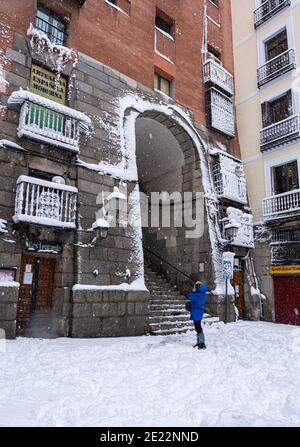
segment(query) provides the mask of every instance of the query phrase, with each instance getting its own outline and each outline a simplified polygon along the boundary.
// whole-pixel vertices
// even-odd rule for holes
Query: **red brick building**
[[[0,21],[1,157],[2,182],[0,196],[1,241],[0,286],[4,292],[0,308],[0,323],[9,336],[40,333],[48,326],[50,334],[80,336],[132,335],[149,332],[169,333],[175,330],[185,330],[188,326],[181,293],[186,289],[188,276],[204,278],[214,290],[208,301],[208,311],[224,318],[224,282],[222,274],[222,253],[229,250],[235,253],[235,271],[231,295],[235,293],[236,305],[244,315],[252,316],[257,304],[250,294],[253,274],[250,263],[242,259],[253,245],[244,174],[240,163],[233,104],[234,87],[230,5],[228,1],[180,0],[39,0],[5,0],[1,2]],[[148,196],[155,191],[190,193],[194,213],[197,193],[205,195],[203,232],[195,238],[187,237],[184,230],[173,223],[164,229],[144,228],[142,238],[138,230],[121,227],[109,228],[106,238],[99,237],[95,215],[102,205],[101,223],[108,204],[100,196],[105,192],[112,193],[113,189],[122,198],[122,188],[127,190],[129,203],[138,219],[140,214],[140,201],[135,199],[137,188]],[[161,293],[166,299],[157,301],[155,282],[157,271],[169,281]],[[176,306],[180,319],[168,319],[163,311]],[[235,219],[246,232],[239,235],[234,230]],[[148,289],[143,284],[145,259]],[[176,292],[170,292],[171,285],[177,287]]]

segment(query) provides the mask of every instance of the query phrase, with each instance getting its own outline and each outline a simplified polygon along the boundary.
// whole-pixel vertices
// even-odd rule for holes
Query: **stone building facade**
[[[159,0],[155,1],[101,0],[73,1],[41,0],[5,1],[1,5],[2,34],[0,40],[1,86],[0,158],[0,325],[10,339],[18,335],[87,337],[140,335],[149,332],[149,293],[143,281],[144,261],[164,275],[183,292],[188,287],[187,276],[206,280],[213,291],[208,298],[207,311],[224,318],[225,285],[222,268],[223,252],[232,252],[235,257],[235,274],[233,288],[229,286],[230,318],[234,318],[234,301],[246,318],[257,318],[259,299],[251,259],[253,237],[244,176],[240,160],[233,105],[233,64],[230,9],[226,1],[210,2],[194,0],[184,9],[181,1]],[[195,237],[186,236],[194,227],[176,225],[173,220],[167,227],[142,227],[140,191],[148,198],[154,192],[176,192],[188,195],[192,215],[203,222],[201,233]],[[132,222],[114,226],[109,206],[121,202],[126,205]],[[197,210],[198,196],[202,205]]]

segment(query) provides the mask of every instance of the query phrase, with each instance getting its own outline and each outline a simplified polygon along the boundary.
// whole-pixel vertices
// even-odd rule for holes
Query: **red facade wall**
[[[80,8],[78,0],[39,0],[69,21],[68,32],[68,45],[123,73],[148,87],[153,88],[153,77],[155,71],[166,74],[170,79],[174,79],[174,99],[194,112],[195,121],[206,126],[205,107],[205,89],[202,76],[201,50],[203,34],[203,22],[204,0],[135,0],[130,2],[129,15],[122,13],[103,0],[87,0],[84,6]],[[208,14],[212,20],[208,20],[208,28],[209,44],[220,51],[224,66],[233,73],[233,61],[230,2],[226,0],[219,0],[219,8],[208,1]],[[9,24],[11,35],[13,30],[25,34],[30,22],[34,23],[37,0],[1,0],[0,21]],[[154,28],[156,7],[174,20],[174,29],[175,47],[172,51],[173,64],[156,54],[154,50]],[[238,143],[233,142],[234,153],[238,153]],[[0,49],[4,43],[0,41]],[[171,44],[167,41],[166,46]]]

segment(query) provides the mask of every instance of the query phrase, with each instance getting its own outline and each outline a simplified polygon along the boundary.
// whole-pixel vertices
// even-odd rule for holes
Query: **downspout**
[[[208,46],[207,34],[208,34],[207,14],[207,0],[204,0],[203,17],[203,26],[202,45],[201,51],[202,55],[202,65],[204,66],[205,63],[207,58]]]
[[[260,291],[257,277],[254,264],[252,253],[250,249],[247,252],[246,256],[239,258],[247,263],[248,260],[248,264],[250,268],[250,272],[254,280],[255,289],[258,291],[260,311],[260,320],[264,320],[264,315],[263,302],[262,295]],[[251,288],[251,284],[249,284],[250,286]]]

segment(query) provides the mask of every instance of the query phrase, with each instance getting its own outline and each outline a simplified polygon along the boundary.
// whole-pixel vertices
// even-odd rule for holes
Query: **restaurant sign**
[[[300,265],[273,265],[269,267],[269,273],[272,275],[281,275],[296,274],[300,274]]]

